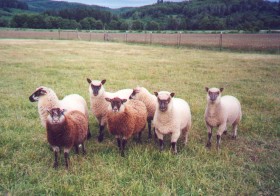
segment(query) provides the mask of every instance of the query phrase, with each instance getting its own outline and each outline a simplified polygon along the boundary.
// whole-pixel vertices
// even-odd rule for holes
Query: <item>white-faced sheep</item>
[[[97,80],[92,80],[88,78],[87,79],[89,85],[90,103],[92,112],[98,121],[99,125],[99,131],[98,142],[102,142],[104,138],[104,129],[106,125],[106,117],[108,109],[109,103],[104,99],[107,98],[112,98],[116,96],[117,96],[124,99],[128,99],[132,92],[132,89],[126,89],[120,90],[114,93],[106,92],[104,86],[102,85],[104,85],[106,81],[105,79],[101,81]]]
[[[148,118],[147,118],[149,134],[149,138],[152,138],[151,127],[152,123],[151,123],[154,117],[155,111],[156,109],[157,97],[149,92],[146,88],[142,87],[138,87],[134,88],[132,93],[130,97],[130,99],[133,99],[142,101],[146,106],[148,113]]]
[[[65,164],[66,168],[68,168],[68,164],[69,152],[74,145],[77,154],[79,152],[78,148],[81,144],[84,155],[86,153],[84,145],[84,141],[86,140],[88,132],[88,120],[86,116],[82,112],[75,110],[68,112],[64,113],[65,111],[64,109],[56,108],[52,108],[51,110],[47,110],[49,114],[46,123],[47,135],[48,143],[52,146],[54,153],[54,158],[55,156],[53,167],[57,169],[58,163],[57,159],[58,157],[58,153],[60,148],[64,148],[64,152]]]
[[[217,150],[218,148],[219,150],[220,146],[221,135],[227,133],[227,124],[232,125],[233,130],[233,134],[232,138],[236,139],[237,133],[237,128],[242,116],[241,107],[240,103],[235,97],[231,96],[221,96],[222,91],[223,93],[223,88],[217,89],[219,88],[210,88],[206,87],[205,89],[207,93],[207,106],[205,112],[205,120],[208,133],[208,140],[206,146],[207,148],[211,147],[211,144],[212,130],[214,127],[218,127],[217,134]]]
[[[146,107],[143,102],[136,100],[131,100],[127,101],[127,99],[121,99],[117,97],[112,99],[108,98],[105,99],[110,103],[111,103],[109,107],[111,109],[108,111],[107,118],[109,132],[115,136],[117,140],[118,146],[122,156],[124,156],[124,150],[128,139],[134,134],[138,134],[138,141],[141,141],[141,134],[145,127],[146,123],[147,115],[147,111]]]
[[[57,107],[65,108],[68,112],[73,110],[77,110],[83,113],[87,118],[88,120],[88,111],[87,104],[84,98],[77,94],[71,94],[66,96],[61,100],[59,100],[56,94],[51,88],[47,88],[47,87],[42,86],[40,87],[39,87],[30,95],[29,100],[32,102],[38,102],[38,111],[41,121],[42,126],[46,129],[46,122],[48,115],[48,114],[47,110],[51,110],[53,108],[59,108]],[[89,126],[88,128],[88,137],[89,139],[91,135],[90,133]]]
[[[153,121],[155,128],[156,133],[159,140],[160,146],[160,150],[163,150],[163,135],[167,134],[171,134],[171,143],[173,151],[176,155],[177,149],[176,143],[182,132],[185,138],[184,143],[186,146],[188,139],[188,134],[190,130],[191,126],[191,115],[190,108],[187,102],[182,99],[173,97],[176,94],[165,91],[159,92],[154,92],[157,97],[157,105]]]

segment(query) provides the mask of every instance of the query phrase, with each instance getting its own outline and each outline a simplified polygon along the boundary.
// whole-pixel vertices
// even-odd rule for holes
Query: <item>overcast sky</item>
[[[157,0],[55,0],[57,1],[61,1],[76,2],[91,5],[96,5],[113,8],[128,7],[136,7],[153,4],[157,2]],[[179,2],[184,0],[168,0],[174,2]]]

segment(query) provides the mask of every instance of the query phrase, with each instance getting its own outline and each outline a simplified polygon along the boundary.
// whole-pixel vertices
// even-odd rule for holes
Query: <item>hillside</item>
[[[180,2],[167,2],[150,5],[137,8],[127,8],[113,9],[97,6],[92,6],[76,3],[71,3],[46,0],[20,0],[28,5],[28,11],[23,9],[13,8],[5,8],[0,9],[0,26],[16,27],[25,28],[46,28],[87,29],[133,30],[227,30],[236,30],[257,31],[261,29],[280,29],[280,2],[273,2],[261,0],[196,0]],[[32,22],[35,16],[38,25],[34,25]],[[18,13],[26,13],[23,15],[18,15]],[[38,14],[30,15],[30,12]]]

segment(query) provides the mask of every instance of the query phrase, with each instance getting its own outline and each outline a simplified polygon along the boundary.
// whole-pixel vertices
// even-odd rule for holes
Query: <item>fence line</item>
[[[89,32],[73,30],[44,31],[28,30],[0,30],[0,38],[36,39],[47,39],[70,40],[99,41],[131,42],[137,43],[152,44],[171,45],[180,47],[181,46],[204,47],[221,49],[229,49],[255,51],[268,51],[280,54],[280,33],[256,34],[228,34],[224,33],[216,34],[198,33],[200,34],[190,33],[182,33],[164,34],[147,32],[149,33],[112,33],[106,32],[100,33],[89,31]]]

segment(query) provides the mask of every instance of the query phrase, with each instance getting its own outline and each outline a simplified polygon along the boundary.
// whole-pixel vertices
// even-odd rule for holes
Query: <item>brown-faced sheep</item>
[[[191,126],[191,115],[190,108],[187,102],[182,99],[173,97],[176,94],[165,91],[160,92],[154,92],[157,97],[157,105],[153,123],[155,127],[156,133],[159,140],[160,146],[160,150],[163,150],[163,135],[171,134],[171,143],[173,151],[176,155],[177,149],[176,143],[182,132],[185,138],[184,143],[187,144],[188,138],[188,134],[190,130]]]
[[[219,88],[210,88],[206,87],[205,89],[207,93],[207,106],[205,112],[205,120],[208,133],[208,140],[206,146],[206,147],[210,148],[211,146],[212,129],[215,127],[218,127],[217,134],[217,149],[221,148],[220,147],[221,136],[224,132],[226,135],[227,129],[227,124],[232,125],[233,133],[233,134],[232,138],[236,139],[237,133],[237,128],[242,116],[241,108],[241,104],[240,103],[235,97],[231,96],[223,96],[222,98],[221,93],[223,92],[223,88],[217,89]]]
[[[53,166],[56,169],[58,165],[57,157],[58,159],[58,153],[60,148],[64,148],[65,165],[68,170],[68,162],[69,152],[74,145],[77,154],[78,152],[79,145],[82,145],[82,149],[84,154],[86,153],[84,146],[84,141],[86,140],[88,131],[88,120],[85,115],[81,112],[76,110],[77,111],[72,111],[65,113],[65,109],[55,108],[50,109],[52,110],[48,110],[49,113],[46,124],[47,134],[47,139],[49,143],[53,149],[55,158]]]
[[[104,99],[107,98],[112,98],[116,96],[120,97],[124,99],[128,99],[132,92],[132,89],[126,89],[120,90],[114,93],[106,92],[104,86],[104,85],[106,81],[105,79],[101,81],[97,80],[92,80],[88,78],[87,79],[89,85],[90,103],[92,112],[98,121],[99,125],[99,131],[98,142],[102,142],[104,138],[104,129],[106,125],[106,117],[108,109],[109,103]]]
[[[147,115],[147,111],[146,107],[143,102],[136,100],[131,100],[127,101],[127,99],[121,99],[116,97],[112,99],[108,98],[105,99],[110,103],[110,109],[107,114],[107,119],[109,132],[115,136],[117,140],[118,146],[122,156],[124,156],[124,149],[128,139],[134,134],[138,134],[138,140],[141,141],[141,134],[145,127],[146,123]]]

